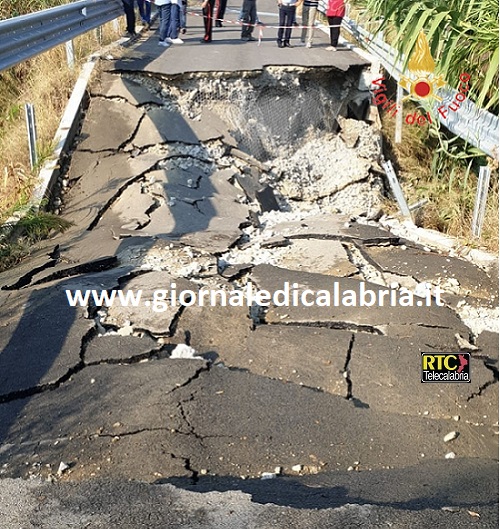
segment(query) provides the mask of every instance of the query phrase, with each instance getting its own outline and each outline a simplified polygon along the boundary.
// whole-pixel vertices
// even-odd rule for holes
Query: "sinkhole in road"
[[[260,72],[240,72],[238,76],[223,74],[199,75],[188,80],[164,83],[162,93],[165,100],[190,119],[195,119],[204,109],[208,109],[219,117],[227,126],[231,134],[242,149],[262,161],[275,157],[277,152],[296,149],[297,145],[306,139],[338,130],[337,117],[345,112],[346,105],[356,90],[357,78],[351,73],[340,74],[330,69],[314,69],[298,68],[288,69],[273,67]]]
[[[220,121],[238,148],[262,162],[266,162],[272,169],[265,177],[285,197],[293,201],[315,202],[323,206],[331,206],[342,212],[359,213],[380,205],[384,191],[378,164],[382,151],[381,133],[376,124],[355,118],[364,115],[370,97],[368,91],[363,92],[358,89],[360,70],[343,72],[329,68],[269,67],[257,72],[218,73],[189,75],[189,78],[160,80],[162,98],[166,107],[181,113],[187,121],[199,119],[208,112],[211,120]]]

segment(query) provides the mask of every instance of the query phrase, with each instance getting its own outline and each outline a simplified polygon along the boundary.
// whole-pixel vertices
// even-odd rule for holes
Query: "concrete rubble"
[[[345,105],[354,89],[352,70],[342,78],[290,67],[235,77],[184,76],[174,82],[108,65],[92,88],[90,104],[60,184],[60,213],[75,225],[48,242],[27,263],[0,275],[0,348],[0,516],[15,494],[25,503],[17,526],[30,527],[67,494],[67,524],[96,527],[139,527],[140,509],[133,498],[140,496],[183,524],[170,527],[268,527],[258,520],[274,520],[272,527],[415,527],[410,516],[419,509],[423,526],[447,526],[470,527],[471,512],[480,512],[482,527],[496,527],[495,493],[498,444],[498,276],[445,251],[437,252],[395,234],[368,216],[380,209],[385,191],[377,165],[382,148],[376,126],[345,117]],[[315,290],[331,288],[332,281],[352,290],[363,281],[371,290],[421,288],[427,284],[442,287],[444,306],[421,307],[171,306],[172,293],[164,296],[165,310],[154,312],[151,302],[159,288],[196,291],[203,287],[225,292],[283,288],[284,282]],[[471,384],[421,384],[420,352],[465,352],[456,335],[471,345]],[[143,291],[139,306],[102,306],[90,297],[81,306],[69,307],[66,290]],[[309,95],[323,102],[323,120],[307,117],[307,107],[285,127],[276,119],[289,97],[314,89]],[[268,185],[280,211],[267,211],[257,197]],[[113,483],[118,483],[131,519],[123,522]],[[102,514],[93,511],[93,501],[100,505],[104,494],[110,495]],[[57,243],[61,250],[57,260],[46,255]],[[80,494],[78,519],[73,513],[76,500],[70,491]],[[194,507],[204,514],[203,523],[193,519]],[[222,525],[220,513],[235,520]]]

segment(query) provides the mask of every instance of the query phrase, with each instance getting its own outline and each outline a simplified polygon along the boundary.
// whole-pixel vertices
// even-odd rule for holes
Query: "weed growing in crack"
[[[14,229],[0,238],[0,273],[16,265],[32,253],[34,246],[42,240],[57,232],[63,232],[73,225],[72,223],[54,214],[38,211],[40,212],[30,212],[19,220]]]

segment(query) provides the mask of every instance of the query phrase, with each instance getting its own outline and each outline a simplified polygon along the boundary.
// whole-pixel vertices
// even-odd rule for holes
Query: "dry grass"
[[[9,216],[13,210],[26,203],[37,180],[36,169],[31,172],[24,110],[25,103],[32,103],[35,109],[38,141],[39,165],[49,155],[53,147],[52,142],[61,117],[79,73],[80,66],[89,54],[100,49],[101,45],[97,38],[96,31],[92,31],[74,40],[75,60],[75,69],[70,69],[67,64],[65,47],[61,46],[0,74],[0,220]],[[102,28],[102,46],[116,40],[119,34],[115,30],[112,22]]]
[[[464,245],[481,248],[494,253],[498,253],[499,207],[498,165],[489,160],[492,171],[485,218],[480,239],[473,238],[471,232],[472,219],[477,183],[477,174],[479,165],[485,165],[486,158],[478,158],[460,162],[441,157],[436,165],[436,143],[428,134],[427,126],[420,127],[403,124],[401,144],[394,143],[395,119],[382,111],[381,115],[385,146],[385,150],[395,167],[409,205],[424,199],[429,200],[418,216],[417,223],[423,227],[437,230],[459,238]],[[393,205],[393,211],[397,212],[397,207]],[[410,111],[410,105],[404,112]]]

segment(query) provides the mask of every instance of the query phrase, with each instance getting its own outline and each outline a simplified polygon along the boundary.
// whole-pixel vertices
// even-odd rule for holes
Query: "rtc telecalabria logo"
[[[409,59],[408,67],[411,77],[401,76],[400,85],[410,94],[403,99],[404,100],[412,97],[422,100],[430,97],[435,99],[441,101],[440,97],[436,95],[435,91],[446,84],[441,75],[434,75],[435,63],[431,55],[426,37],[421,29],[415,47]]]

